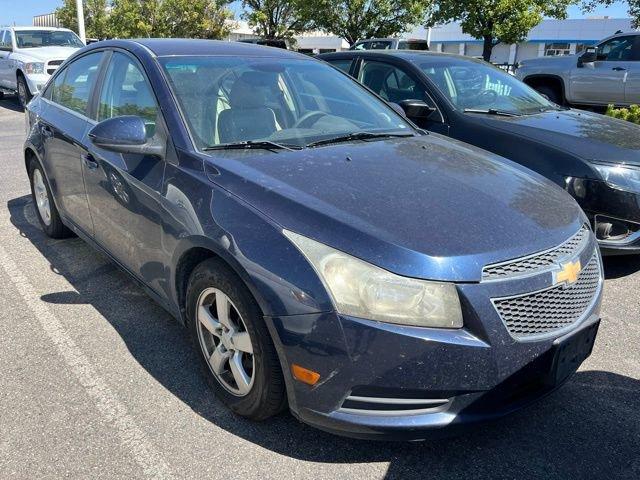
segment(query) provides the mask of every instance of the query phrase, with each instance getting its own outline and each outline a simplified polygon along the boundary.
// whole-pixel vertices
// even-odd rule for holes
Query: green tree
[[[108,0],[83,0],[85,20],[85,30],[87,38],[93,38],[102,39],[111,37],[109,13],[107,8],[109,4]],[[56,15],[63,26],[72,30],[78,32],[76,0],[63,0],[63,5],[56,10]]]
[[[640,28],[640,0],[627,0],[628,8],[628,14],[632,20],[632,28]],[[582,4],[582,8],[585,13],[591,12],[598,6],[610,6],[615,3],[619,3],[619,0],[583,0]]]
[[[438,0],[434,7],[430,21],[431,24],[455,21],[460,22],[463,32],[483,41],[483,58],[489,62],[493,48],[499,43],[513,44],[524,40],[530,30],[541,22],[544,17],[549,17],[562,19],[566,18],[568,6],[576,2],[574,0]]]
[[[406,32],[411,26],[423,24],[427,8],[431,5],[431,0],[307,0],[302,2],[304,16],[311,19],[311,26],[325,32],[335,34],[343,38],[352,46],[359,39],[365,38],[394,36]]]
[[[110,18],[110,30],[113,36],[119,38],[152,37],[158,38],[173,37],[198,38],[221,39],[229,33],[230,27],[228,20],[232,19],[232,14],[227,7],[229,1],[213,0],[113,0]]]
[[[309,26],[309,22],[302,8],[302,0],[243,0],[242,5],[246,10],[242,16],[249,24],[259,36],[269,39],[290,39],[296,34],[305,31]]]

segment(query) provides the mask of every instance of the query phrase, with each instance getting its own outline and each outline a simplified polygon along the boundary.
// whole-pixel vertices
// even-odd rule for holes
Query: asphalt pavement
[[[603,320],[592,356],[562,389],[524,410],[458,437],[417,443],[387,443],[350,440],[326,434],[299,423],[288,412],[265,422],[253,423],[232,415],[216,400],[202,379],[187,332],[114,265],[79,239],[55,240],[46,238],[37,225],[24,166],[22,147],[25,135],[24,116],[11,97],[0,102],[0,354],[0,479],[116,478],[333,479],[351,478],[382,479],[521,479],[640,479],[640,258],[622,257],[605,260],[606,279]]]

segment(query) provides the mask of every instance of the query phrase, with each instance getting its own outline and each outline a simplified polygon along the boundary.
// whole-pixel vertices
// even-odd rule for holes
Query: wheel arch
[[[564,81],[561,76],[553,74],[533,74],[523,78],[522,82],[533,88],[537,86],[547,85],[556,88],[558,88],[563,101],[563,102],[567,102],[566,90]]]
[[[263,315],[268,315],[270,311],[266,300],[254,283],[245,269],[230,255],[226,253],[212,241],[205,237],[193,237],[185,240],[174,256],[174,263],[173,286],[175,298],[180,314],[180,321],[186,325],[188,321],[186,313],[186,294],[190,277],[195,268],[204,261],[214,258],[222,261],[236,274],[254,297]]]

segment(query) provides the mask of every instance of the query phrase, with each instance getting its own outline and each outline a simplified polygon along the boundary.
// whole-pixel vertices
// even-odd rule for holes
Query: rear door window
[[[62,106],[86,116],[88,113],[88,105],[90,96],[96,81],[99,66],[103,53],[97,52],[79,58],[64,68],[57,76],[46,92],[45,97]]]

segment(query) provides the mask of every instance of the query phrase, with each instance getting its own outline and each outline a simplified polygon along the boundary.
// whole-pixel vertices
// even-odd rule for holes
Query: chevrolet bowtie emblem
[[[571,284],[577,281],[579,274],[581,270],[581,263],[579,259],[574,262],[570,262],[561,264],[561,270],[554,272],[554,285],[561,283]]]

